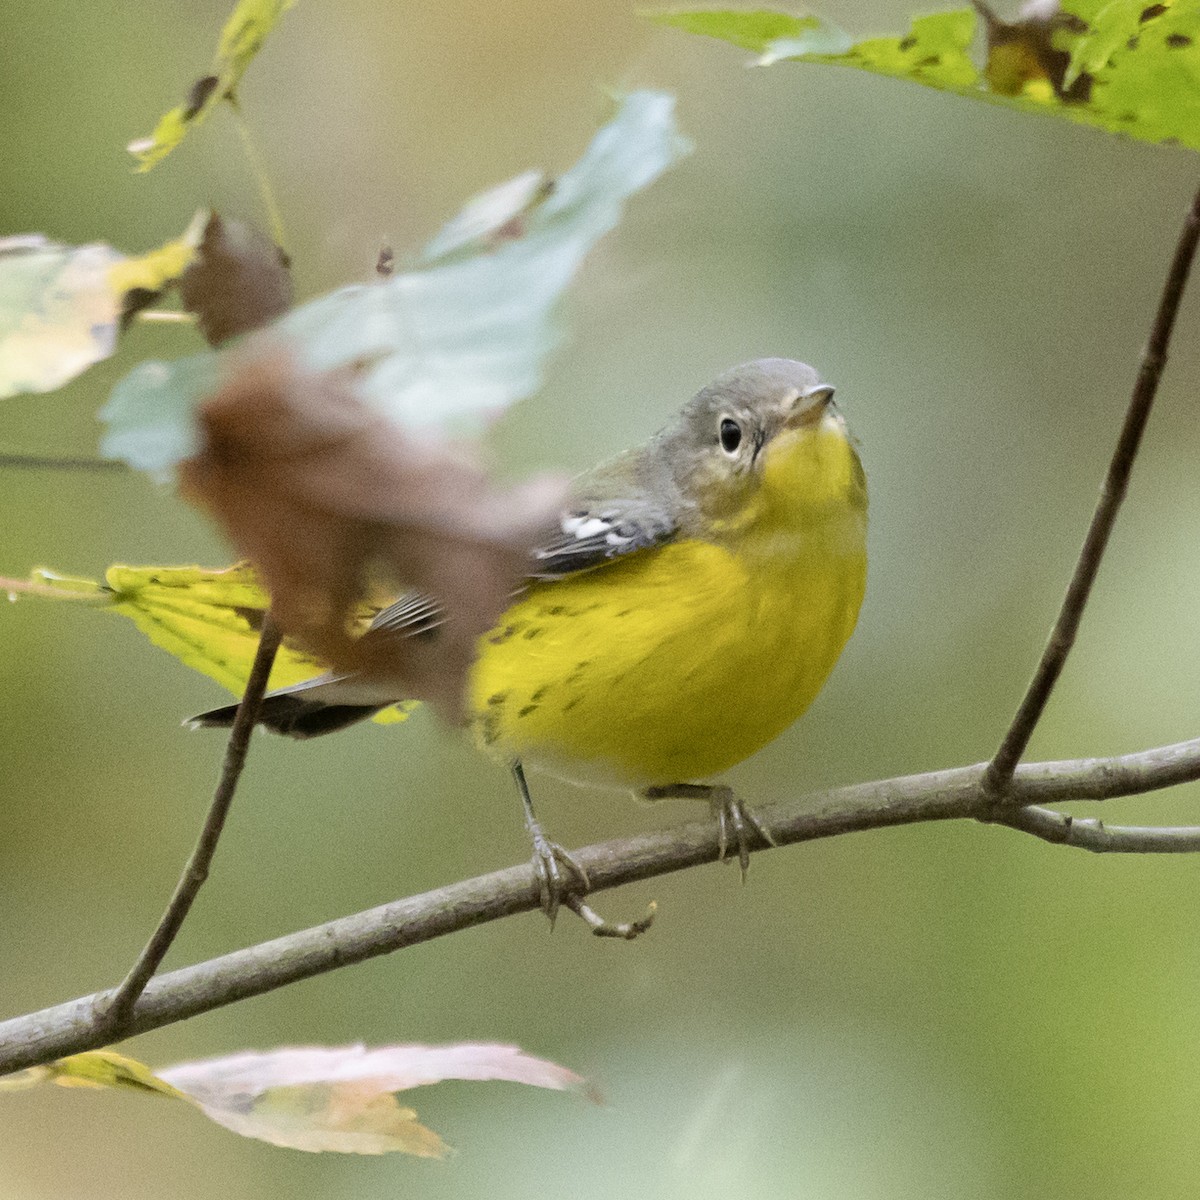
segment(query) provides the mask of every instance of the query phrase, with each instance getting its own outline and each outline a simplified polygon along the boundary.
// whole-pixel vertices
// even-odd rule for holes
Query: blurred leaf
[[[760,66],[784,57],[799,56],[808,53],[839,54],[851,49],[852,39],[845,32],[815,16],[801,16],[770,10],[729,10],[698,9],[694,10],[642,10],[642,14],[653,21],[689,32],[726,41],[760,55]]]
[[[1172,141],[1200,151],[1200,0],[1148,5],[1141,0],[1070,0],[1061,9],[1039,2],[1027,5],[1017,22],[1002,22],[980,3],[987,30],[987,54],[978,64],[971,54],[976,31],[976,13],[969,8],[915,19],[908,34],[838,45],[845,35],[808,17],[791,17],[778,12],[678,10],[648,14],[659,23],[715,37],[756,52],[762,65],[783,61],[801,61],[848,66],[1027,111],[1047,113],[1154,143]]]
[[[194,255],[203,223],[199,213],[182,236],[138,257],[130,258],[102,243],[75,247],[53,242],[39,233],[0,239],[0,398],[23,392],[47,392],[59,387],[113,352],[122,318],[154,297],[185,270]]]
[[[155,645],[240,696],[249,676],[269,596],[246,564],[214,570],[191,566],[169,567],[134,567],[114,564],[106,573],[105,582],[62,576],[42,568],[34,571],[30,581],[0,579],[0,587],[13,596],[28,595],[43,598],[89,602],[128,617]],[[324,667],[310,655],[286,641],[278,652],[270,679],[271,688],[286,687],[320,674]],[[380,712],[374,720],[386,724],[404,720],[417,705],[407,704]],[[382,606],[377,604],[358,613],[359,622],[364,625]]]
[[[450,720],[457,720],[478,637],[492,626],[528,573],[532,546],[556,528],[566,480],[534,480],[518,488],[494,486],[466,446],[443,439],[413,437],[357,399],[349,373],[319,375],[300,371],[263,336],[244,347],[242,367],[201,408],[204,450],[181,465],[180,482],[186,495],[207,507],[239,550],[255,564],[272,595],[272,613],[282,629],[340,672],[359,671],[365,683],[380,678],[385,696],[403,695],[435,703]],[[436,599],[442,614],[436,636],[359,639],[348,629],[346,616],[370,579],[394,593],[415,589]]]
[[[462,251],[480,251],[494,249],[504,242],[524,236],[527,231],[525,220],[553,191],[555,182],[539,170],[531,170],[488,190],[469,201],[455,218],[448,222],[423,251],[423,262],[432,262]]]
[[[181,1065],[160,1071],[160,1077],[191,1097],[212,1120],[242,1135],[301,1150],[377,1154],[398,1151],[425,1157],[443,1157],[449,1150],[438,1136],[417,1122],[415,1112],[398,1104],[394,1092],[446,1080],[503,1080],[558,1090],[578,1089],[583,1080],[568,1069],[527,1055],[511,1045],[461,1044],[444,1046],[390,1046],[369,1050],[362,1046],[290,1048],[267,1053],[247,1053]]]
[[[291,341],[299,368],[319,372],[354,366],[356,396],[406,429],[438,435],[479,433],[489,419],[540,386],[543,361],[559,339],[552,317],[557,303],[590,247],[619,220],[625,200],[656,177],[686,150],[673,122],[673,98],[660,93],[636,92],[626,98],[612,122],[600,130],[582,159],[547,192],[532,185],[530,173],[519,178],[500,209],[501,227],[520,217],[513,237],[495,238],[495,189],[484,198],[481,211],[494,213],[479,222],[480,200],[434,239],[435,261],[423,268],[339,290],[290,311],[271,328]],[[101,416],[109,426],[101,452],[159,474],[198,450],[193,411],[201,398],[214,390],[225,360],[209,352],[167,364],[145,363],[118,384]]]
[[[36,234],[0,239],[0,396],[53,390],[112,353],[115,347],[120,313],[120,295],[110,286],[110,267],[123,261],[121,254],[104,244],[68,247]]]
[[[285,255],[272,241],[254,227],[238,221],[226,221],[214,213],[207,220],[197,252],[180,281],[180,293],[186,310],[196,314],[202,332],[210,345],[218,345],[235,336],[262,327],[289,309],[292,298],[292,280]]]
[[[697,9],[667,11],[643,10],[643,14],[653,21],[686,31],[727,41],[749,51],[761,53],[767,45],[782,39],[793,39],[801,36],[807,31],[822,28],[823,22],[815,16],[798,16],[770,10],[745,10]]]
[[[240,0],[222,31],[211,72],[193,83],[185,103],[164,113],[150,137],[131,142],[126,149],[139,159],[138,172],[146,172],[170,153],[183,139],[190,128],[202,122],[220,100],[235,97],[237,85],[268,35],[295,0]]]
[[[573,1071],[523,1053],[517,1047],[495,1044],[461,1044],[444,1046],[394,1045],[369,1050],[362,1046],[285,1048],[265,1053],[250,1052],[176,1065],[154,1072],[141,1063],[109,1050],[86,1052],[0,1079],[0,1091],[16,1091],[49,1081],[60,1085],[135,1090],[191,1102],[213,1121],[238,1134],[292,1149],[367,1154],[402,1152],[423,1157],[444,1157],[449,1151],[442,1139],[417,1121],[415,1111],[398,1104],[395,1092],[451,1079],[475,1081],[502,1080],[556,1090],[575,1090],[584,1082]]]

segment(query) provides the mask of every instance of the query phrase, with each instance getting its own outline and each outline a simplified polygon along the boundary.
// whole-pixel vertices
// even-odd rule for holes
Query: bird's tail
[[[263,698],[257,722],[274,733],[298,739],[305,739],[335,732],[372,716],[388,705],[355,705],[330,703],[317,699],[306,699],[301,694],[283,692]],[[183,723],[191,728],[210,728],[231,727],[239,705],[233,704],[196,715]]]

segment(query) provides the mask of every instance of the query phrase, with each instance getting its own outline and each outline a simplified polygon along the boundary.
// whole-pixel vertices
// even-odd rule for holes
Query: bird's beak
[[[785,424],[787,428],[797,428],[814,425],[820,420],[833,397],[835,392],[834,386],[827,384],[819,384],[798,392],[792,397],[786,411]]]

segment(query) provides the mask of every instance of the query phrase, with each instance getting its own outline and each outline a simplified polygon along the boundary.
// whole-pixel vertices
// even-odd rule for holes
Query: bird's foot
[[[562,904],[574,897],[582,896],[590,890],[590,881],[585,868],[580,864],[560,845],[547,838],[536,821],[527,822],[533,846],[532,866],[542,908],[553,927]]]
[[[586,868],[561,846],[547,838],[535,816],[524,771],[519,762],[513,764],[513,773],[523,802],[526,826],[533,845],[532,868],[541,906],[553,927],[560,908],[565,905],[586,922],[596,936],[632,940],[648,929],[653,921],[657,905],[651,902],[644,917],[636,921],[613,923],[597,914],[583,898],[590,890],[591,884]]]
[[[561,907],[566,906],[583,920],[595,936],[632,940],[650,928],[658,906],[652,901],[641,919],[623,922],[613,922],[599,915],[583,898],[590,889],[590,882],[586,869],[560,845],[547,839],[535,822],[530,831],[534,848],[532,863],[542,909],[553,927]]]
[[[730,848],[734,847],[744,883],[748,871],[750,850],[761,846],[775,846],[776,842],[769,830],[756,814],[737,797],[728,785],[688,784],[676,784],[648,788],[645,793],[647,799],[682,798],[705,800],[709,803],[718,826],[718,861],[730,862]]]

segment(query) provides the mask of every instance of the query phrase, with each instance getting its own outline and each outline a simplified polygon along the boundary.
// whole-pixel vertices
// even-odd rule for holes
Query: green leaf
[[[821,19],[813,16],[798,16],[770,10],[727,10],[704,9],[661,12],[643,9],[643,15],[657,23],[674,27],[684,31],[724,40],[751,52],[761,54],[776,40],[801,38],[808,32],[822,27]]]
[[[239,0],[221,33],[211,72],[193,83],[186,102],[163,114],[150,137],[131,142],[127,148],[139,161],[138,172],[148,171],[177,147],[191,128],[201,123],[222,99],[234,100],[242,76],[285,11],[294,4],[296,0]]]
[[[672,96],[642,91],[627,96],[614,119],[597,133],[583,158],[552,185],[530,172],[476,200],[433,240],[422,268],[332,292],[289,312],[262,334],[285,339],[303,368],[317,372],[354,365],[356,396],[406,429],[460,436],[479,433],[493,416],[540,386],[543,362],[560,339],[554,318],[557,304],[590,248],[619,221],[626,200],[672,164],[688,148],[675,130]],[[144,364],[118,384],[101,416],[108,425],[101,452],[160,475],[195,450],[194,409],[221,375],[223,356],[210,352],[173,362]]]
[[[977,24],[976,11],[967,9],[917,18],[906,35],[865,40],[831,50],[843,33],[814,19],[770,11],[729,11],[679,10],[649,14],[655,22],[724,40],[759,54],[759,64],[794,61],[847,66],[1030,112],[1046,113],[1154,143],[1173,142],[1200,151],[1200,0],[1185,0],[1147,5],[1144,0],[1068,0],[1061,11],[1028,15],[1012,24],[1001,21],[981,6],[986,26],[986,52],[977,59],[972,54]]]

